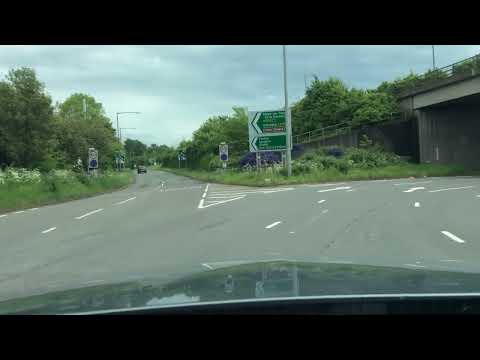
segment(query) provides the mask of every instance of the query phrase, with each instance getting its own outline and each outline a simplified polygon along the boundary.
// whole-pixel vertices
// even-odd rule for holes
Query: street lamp
[[[118,112],[116,113],[117,129],[117,135],[120,142],[121,142],[120,132],[119,123],[119,115],[122,114],[140,114],[140,112]]]
[[[434,71],[436,67],[435,62],[435,49],[433,44],[432,47],[432,54],[433,66]]]

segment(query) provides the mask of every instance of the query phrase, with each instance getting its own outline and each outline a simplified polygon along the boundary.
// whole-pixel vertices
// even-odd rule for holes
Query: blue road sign
[[[97,160],[93,159],[90,161],[89,167],[90,165],[90,168],[97,168],[98,164]]]

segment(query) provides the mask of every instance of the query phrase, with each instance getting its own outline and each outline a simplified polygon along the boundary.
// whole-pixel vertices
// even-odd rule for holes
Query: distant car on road
[[[141,165],[137,167],[137,172],[138,174],[143,173],[147,173],[147,169],[146,166],[141,166]]]

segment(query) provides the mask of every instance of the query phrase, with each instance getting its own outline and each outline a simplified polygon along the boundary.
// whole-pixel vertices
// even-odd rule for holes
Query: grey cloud
[[[283,106],[282,51],[280,46],[1,46],[0,74],[19,66],[34,67],[54,100],[61,101],[74,92],[87,92],[104,104],[107,114],[114,121],[116,111],[142,111],[141,115],[134,117],[122,117],[122,126],[136,127],[137,131],[129,131],[127,136],[151,143],[174,145],[183,138],[187,138],[205,120],[211,116],[231,113],[231,106],[247,106],[258,109],[264,109]],[[381,82],[405,75],[410,71],[423,72],[431,67],[431,45],[397,46],[293,46],[287,46],[289,98],[291,102],[300,99],[304,91],[304,75],[311,81],[311,74],[317,74],[322,80],[335,75],[351,86],[369,88],[375,87]],[[479,52],[480,46],[436,46],[437,66],[443,66],[473,55]]]

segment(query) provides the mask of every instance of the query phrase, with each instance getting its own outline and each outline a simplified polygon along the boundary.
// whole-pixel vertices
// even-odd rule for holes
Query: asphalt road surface
[[[255,188],[204,183],[164,172],[151,171],[137,176],[136,184],[125,190],[82,200],[0,215],[0,300],[57,290],[139,279],[147,277],[171,278],[247,261],[284,259],[304,261],[322,261],[399,266],[408,268],[469,271],[480,271],[480,223],[480,177],[433,178],[348,182],[344,183]]]

